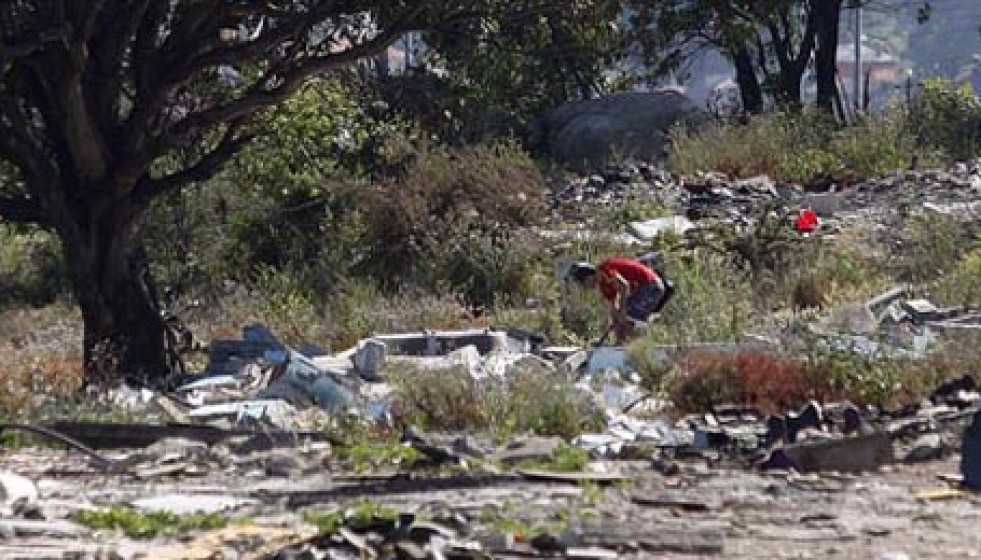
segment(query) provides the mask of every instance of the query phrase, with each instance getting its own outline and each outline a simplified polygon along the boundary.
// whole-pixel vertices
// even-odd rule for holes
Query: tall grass
[[[881,116],[863,118],[849,127],[841,128],[822,115],[809,111],[798,113],[778,112],[754,117],[748,124],[721,123],[700,131],[676,130],[671,161],[674,170],[683,174],[694,174],[698,172],[719,171],[733,177],[768,175],[779,181],[804,183],[829,175],[848,177],[873,177],[908,168],[920,150],[905,120],[904,113],[898,109],[893,109]]]

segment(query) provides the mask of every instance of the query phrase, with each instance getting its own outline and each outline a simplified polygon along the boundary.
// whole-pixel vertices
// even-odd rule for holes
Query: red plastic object
[[[804,209],[800,211],[795,224],[798,232],[805,233],[811,233],[818,227],[818,218],[816,213],[810,209]]]

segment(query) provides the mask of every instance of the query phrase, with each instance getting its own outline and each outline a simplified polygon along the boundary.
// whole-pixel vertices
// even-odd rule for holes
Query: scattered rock
[[[894,460],[892,442],[888,434],[879,432],[873,434],[806,442],[775,449],[763,467],[778,469],[788,464],[800,472],[834,471],[839,472],[870,472]]]
[[[556,159],[577,164],[603,165],[612,155],[649,161],[663,160],[667,154],[668,134],[673,127],[681,123],[694,127],[709,121],[708,115],[686,96],[675,91],[667,90],[655,92],[639,92],[616,94],[596,99],[567,104],[550,111],[539,122],[539,138]]]
[[[921,436],[914,442],[909,450],[904,457],[904,461],[908,463],[928,461],[941,458],[944,453],[944,446],[942,438],[940,434],[932,433],[934,434],[925,434]]]
[[[547,461],[564,441],[559,437],[545,437],[533,436],[520,441],[514,442],[496,453],[493,458],[505,465],[513,466],[525,461]]]

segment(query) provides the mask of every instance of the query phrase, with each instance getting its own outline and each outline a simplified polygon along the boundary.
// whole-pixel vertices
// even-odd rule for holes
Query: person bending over
[[[660,310],[666,302],[670,286],[655,270],[636,259],[624,257],[610,257],[595,266],[589,263],[575,263],[570,272],[572,279],[586,289],[598,289],[609,308],[611,325],[618,345],[624,344],[636,336],[636,327],[640,324],[646,324],[652,314]]]

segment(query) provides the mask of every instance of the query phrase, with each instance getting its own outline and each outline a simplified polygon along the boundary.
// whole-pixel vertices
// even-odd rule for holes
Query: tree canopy
[[[85,326],[85,361],[90,376],[156,378],[168,369],[164,327],[148,275],[140,225],[149,204],[156,197],[210,177],[249,140],[247,122],[259,111],[284,100],[312,76],[348,67],[379,54],[407,31],[442,32],[489,15],[530,17],[557,4],[548,0],[509,2],[489,0],[292,0],[259,2],[242,0],[11,0],[0,5],[0,158],[15,168],[0,188],[0,218],[8,221],[40,223],[56,232],[62,243]]]

